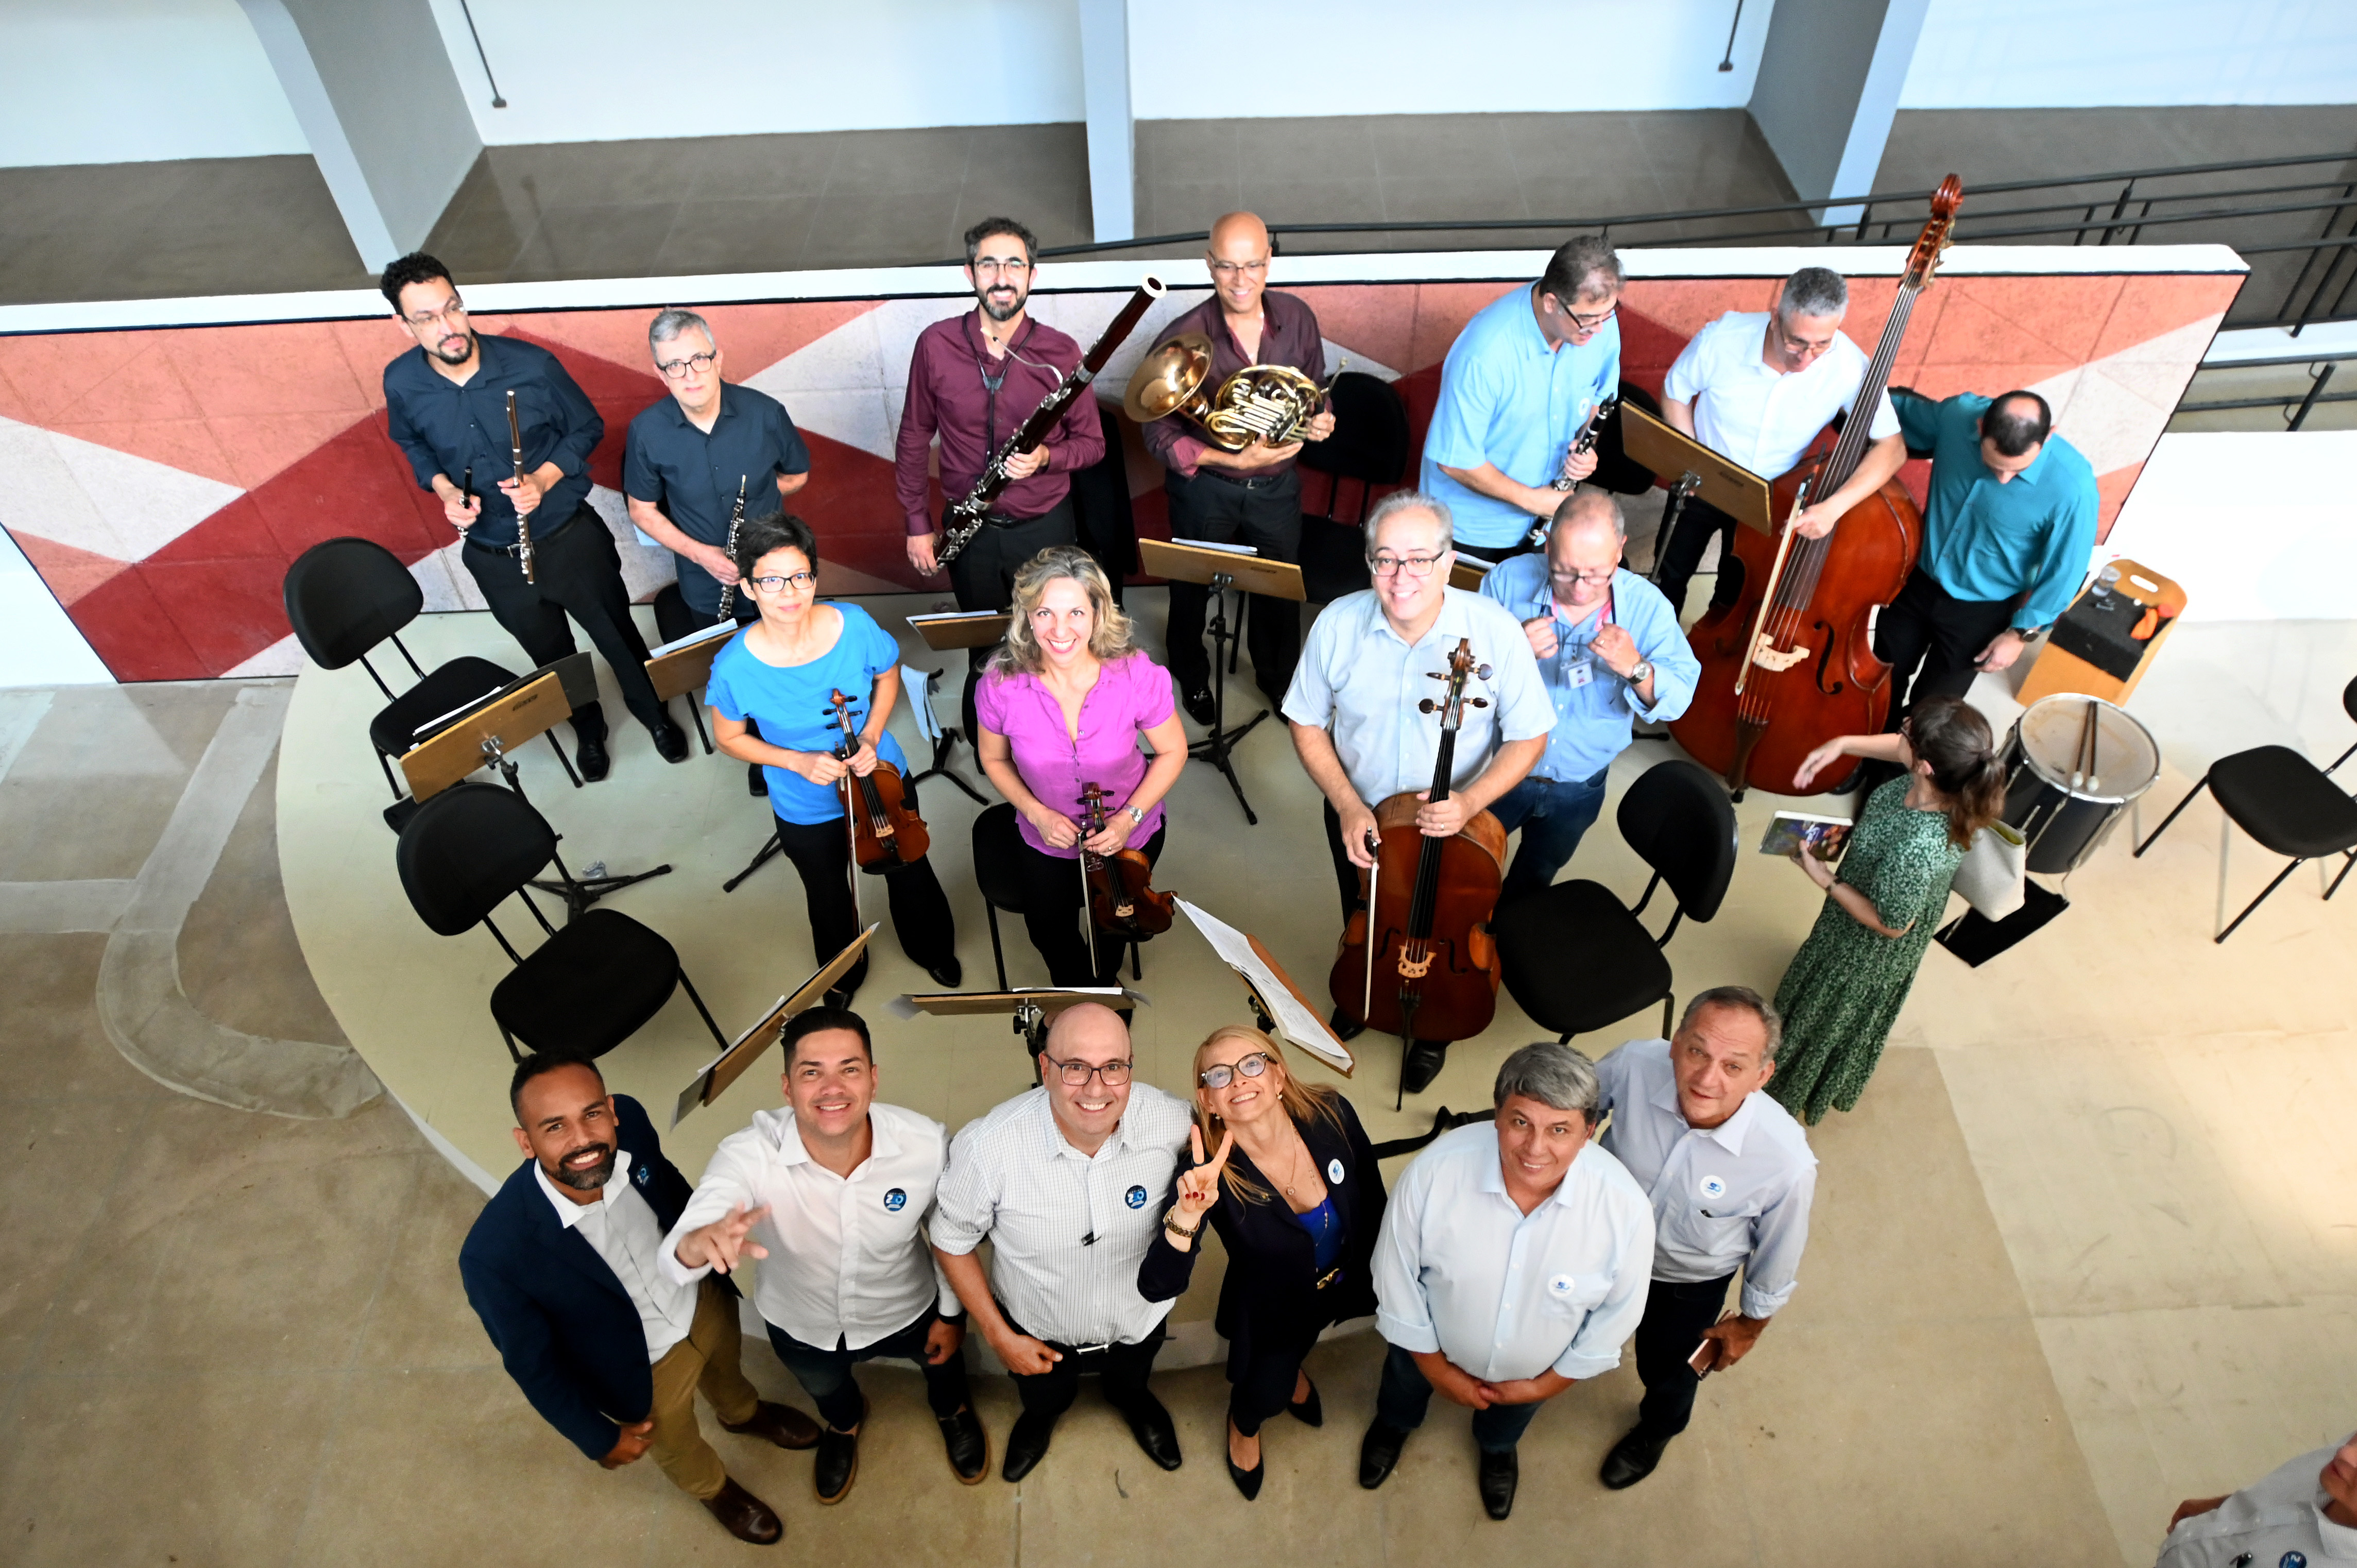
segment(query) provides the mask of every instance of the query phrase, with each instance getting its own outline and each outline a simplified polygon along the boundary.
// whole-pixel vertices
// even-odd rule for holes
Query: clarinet
[[[746,504],[746,489],[749,476],[740,476],[740,487],[731,517],[726,549],[733,564],[736,558]],[[718,616],[721,622],[732,618],[737,585],[731,583],[724,585],[719,600]]]
[[[520,486],[526,475],[515,392],[511,389],[506,392],[506,412],[511,432],[513,475]],[[533,544],[527,515],[519,510],[515,514],[518,539],[517,553],[522,573],[528,583],[537,584]]]
[[[968,495],[947,509],[943,517],[943,542],[936,555],[937,563],[943,567],[952,561],[980,532],[993,503],[1013,480],[1005,465],[1016,455],[1039,448],[1070,403],[1091,383],[1165,288],[1159,280],[1149,274],[1071,372],[1066,374],[1015,434],[995,452]]]
[[[1564,470],[1552,484],[1556,492],[1570,492],[1577,482],[1568,475],[1568,469],[1574,458],[1593,450],[1600,435],[1601,424],[1617,411],[1618,397],[1609,397],[1594,408],[1568,447],[1564,463]],[[1535,547],[1544,544],[1553,521],[1552,516],[1537,520],[1526,540],[1527,544]]]

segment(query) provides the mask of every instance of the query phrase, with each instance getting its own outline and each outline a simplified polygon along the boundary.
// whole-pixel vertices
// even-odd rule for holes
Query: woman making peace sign
[[[1257,1498],[1265,1474],[1259,1434],[1263,1422],[1284,1409],[1312,1426],[1322,1424],[1322,1407],[1301,1363],[1325,1326],[1376,1309],[1369,1263],[1386,1201],[1377,1163],[1352,1106],[1333,1089],[1294,1082],[1275,1041],[1250,1026],[1225,1026],[1214,1031],[1197,1050],[1192,1166],[1181,1173],[1163,1227],[1139,1268],[1139,1294],[1152,1301],[1173,1300],[1187,1289],[1206,1217],[1225,1243],[1229,1256],[1215,1326],[1231,1343],[1228,1472],[1247,1500]],[[1217,1138],[1216,1153],[1206,1162],[1206,1139]]]

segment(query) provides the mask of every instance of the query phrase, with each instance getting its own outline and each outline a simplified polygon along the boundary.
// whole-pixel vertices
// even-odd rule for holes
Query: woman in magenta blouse
[[[1108,984],[1120,961],[1115,944],[1100,944],[1101,972],[1092,972],[1079,870],[1082,786],[1098,784],[1109,806],[1107,827],[1085,844],[1100,855],[1134,846],[1157,860],[1166,837],[1161,803],[1187,762],[1188,748],[1168,671],[1133,646],[1130,620],[1114,603],[1110,584],[1096,562],[1076,547],[1045,549],[1021,568],[1013,584],[1012,623],[977,689],[978,751],[983,769],[1016,809],[1021,824],[1025,926],[1057,986]]]

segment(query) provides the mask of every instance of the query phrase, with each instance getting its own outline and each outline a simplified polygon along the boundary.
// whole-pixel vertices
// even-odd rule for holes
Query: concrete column
[[[363,262],[372,271],[421,246],[482,149],[481,144],[428,0],[373,0],[360,5],[342,0],[240,0],[276,73]]]
[[[1127,0],[1078,0],[1094,239],[1101,242],[1135,238],[1135,183]]]
[[[1749,110],[1802,199],[1867,193],[1876,177],[1930,0],[1808,0],[1807,4],[1779,4],[1772,13]],[[1822,209],[1824,222],[1856,221],[1861,210],[1853,205]]]

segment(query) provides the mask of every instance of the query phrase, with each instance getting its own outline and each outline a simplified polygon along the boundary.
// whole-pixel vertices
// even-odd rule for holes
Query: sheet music
[[[1243,543],[1174,537],[1170,542],[1176,545],[1249,556],[1258,556],[1257,547]]]
[[[714,639],[732,636],[739,629],[736,622],[732,619],[699,630],[655,648],[650,651],[649,659],[654,659]]]
[[[921,737],[930,743],[938,741],[943,733],[942,725],[931,704],[940,674],[903,663],[900,668],[904,691],[911,693],[909,711]]]
[[[1341,1070],[1350,1070],[1354,1059],[1324,1023],[1310,1011],[1253,949],[1246,934],[1216,918],[1181,897],[1174,900],[1222,960],[1245,977],[1260,996],[1285,1038]]]

